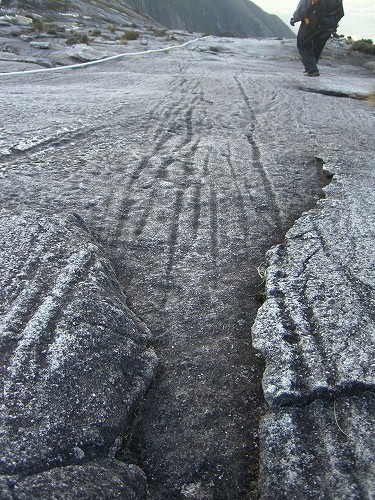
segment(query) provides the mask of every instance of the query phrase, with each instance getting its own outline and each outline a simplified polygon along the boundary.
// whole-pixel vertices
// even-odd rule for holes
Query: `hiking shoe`
[[[307,76],[311,77],[315,77],[320,76],[320,74],[319,70],[314,70],[316,71],[309,72],[308,71]]]

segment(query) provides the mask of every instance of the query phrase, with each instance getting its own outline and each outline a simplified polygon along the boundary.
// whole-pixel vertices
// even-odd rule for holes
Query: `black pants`
[[[303,22],[301,22],[297,37],[297,45],[305,70],[310,73],[311,72],[317,71],[317,64],[327,40],[330,38],[330,34],[326,35],[320,31],[311,27]]]

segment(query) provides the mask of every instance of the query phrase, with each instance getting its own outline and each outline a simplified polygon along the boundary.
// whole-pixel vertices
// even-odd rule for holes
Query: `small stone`
[[[370,70],[374,72],[375,72],[375,61],[370,61],[364,64],[364,66],[365,68]]]
[[[45,42],[31,41],[30,44],[31,47],[41,49],[50,49],[50,44],[49,42]]]

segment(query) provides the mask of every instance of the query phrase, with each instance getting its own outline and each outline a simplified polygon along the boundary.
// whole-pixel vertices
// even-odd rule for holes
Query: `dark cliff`
[[[294,37],[294,33],[276,16],[267,13],[249,0],[115,0],[106,1],[102,0],[93,1],[81,0],[26,0],[22,1],[4,0],[2,4],[4,8],[14,8],[18,10],[28,10],[45,15],[56,13],[77,12],[86,16],[90,16],[92,20],[122,23],[151,24],[156,22],[171,29],[181,29],[196,32],[205,32],[217,35],[225,35],[241,37]]]
[[[171,28],[178,28],[196,32],[206,32],[221,35],[269,37],[275,36],[286,37],[294,37],[293,32],[277,16],[266,13],[254,3],[248,0],[191,0],[187,2],[179,0],[131,0],[131,3],[143,12],[148,14],[159,22]]]

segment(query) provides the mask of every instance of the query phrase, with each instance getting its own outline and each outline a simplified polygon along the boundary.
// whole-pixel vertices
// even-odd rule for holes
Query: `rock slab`
[[[48,215],[28,210],[18,215],[4,211],[0,213],[1,279],[0,323],[2,363],[1,442],[2,456],[0,464],[2,498],[43,498],[43,492],[57,491],[54,498],[91,498],[95,491],[99,498],[143,498],[147,490],[144,475],[136,466],[121,463],[113,458],[122,443],[125,431],[153,376],[156,356],[146,347],[151,334],[126,306],[125,297],[109,262],[89,234],[80,218],[72,215],[66,216]]]
[[[375,497],[374,443],[375,387],[375,323],[374,319],[375,289],[375,253],[373,244],[375,236],[374,194],[372,188],[374,177],[372,170],[364,170],[361,155],[355,155],[346,161],[352,169],[337,165],[331,169],[337,172],[332,183],[326,190],[327,198],[320,203],[318,209],[305,213],[287,234],[284,244],[276,246],[268,253],[267,300],[258,313],[253,329],[253,342],[267,360],[262,387],[271,412],[263,419],[261,429],[261,479],[262,499],[331,499],[335,498],[356,499],[370,499]]]
[[[329,401],[318,399],[309,405],[301,407],[278,408],[264,418],[260,431],[262,444],[261,461],[261,476],[260,481],[262,492],[261,498],[268,500],[281,499],[306,499],[310,500],[343,499],[349,500],[373,499],[375,494],[374,480],[375,474],[374,456],[375,448],[373,436],[375,423],[375,395],[369,393],[358,396],[337,398]]]

